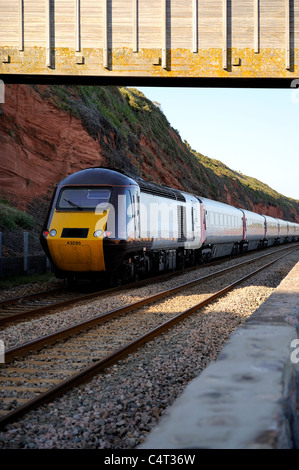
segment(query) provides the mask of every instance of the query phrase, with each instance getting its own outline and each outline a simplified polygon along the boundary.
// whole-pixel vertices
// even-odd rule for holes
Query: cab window
[[[76,211],[81,210],[95,210],[98,205],[105,203],[109,203],[111,194],[111,190],[108,188],[91,188],[78,187],[74,188],[63,188],[60,193],[57,204],[57,209],[60,210]]]

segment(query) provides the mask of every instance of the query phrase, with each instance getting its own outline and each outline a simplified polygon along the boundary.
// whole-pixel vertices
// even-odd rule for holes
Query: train
[[[56,277],[72,283],[81,278],[126,282],[170,270],[176,270],[210,261],[215,258],[241,254],[248,251],[299,240],[299,224],[260,214],[163,185],[156,184],[130,172],[102,167],[92,167],[73,173],[62,180],[56,186],[42,230],[40,240],[43,249],[54,267]]]

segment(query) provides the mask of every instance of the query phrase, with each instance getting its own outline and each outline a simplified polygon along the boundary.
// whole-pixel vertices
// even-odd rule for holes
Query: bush
[[[19,228],[21,228],[25,230],[29,230],[33,229],[35,223],[33,217],[25,212],[24,212],[9,205],[5,200],[0,203],[0,228],[1,230],[5,229],[12,230]]]

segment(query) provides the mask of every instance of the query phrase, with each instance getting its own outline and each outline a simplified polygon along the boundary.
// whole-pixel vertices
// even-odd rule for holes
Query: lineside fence
[[[41,274],[51,271],[52,267],[48,259],[45,255],[40,245],[37,235],[30,232],[23,232],[17,231],[5,233],[0,232],[0,279],[24,275]],[[17,251],[17,255],[13,254]]]

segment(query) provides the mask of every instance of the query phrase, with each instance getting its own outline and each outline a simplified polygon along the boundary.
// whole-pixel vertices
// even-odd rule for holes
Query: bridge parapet
[[[265,78],[295,78],[299,76],[299,26],[299,0],[185,0],[99,0],[44,0],[40,2],[33,0],[0,0],[0,75],[18,74],[25,75],[122,77]]]

